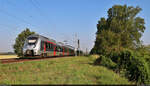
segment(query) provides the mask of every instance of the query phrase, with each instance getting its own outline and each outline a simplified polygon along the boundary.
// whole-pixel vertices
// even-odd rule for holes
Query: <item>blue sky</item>
[[[107,17],[107,10],[116,4],[122,5],[127,4],[127,6],[140,6],[143,10],[137,15],[145,19],[145,23],[146,29],[141,39],[143,40],[144,44],[150,44],[150,39],[149,41],[150,33],[150,10],[149,12],[150,7],[149,2],[150,4],[150,0],[0,0],[0,52],[14,51],[13,50],[12,46],[15,42],[15,39],[19,33],[25,29],[26,27],[31,29],[29,30],[34,31],[37,33],[53,39],[57,41],[61,41],[68,40],[68,44],[75,46],[75,34],[77,34],[77,38],[81,39],[80,40],[81,45],[81,49],[85,51],[86,47],[89,50],[93,47],[95,39],[96,27],[97,21],[102,17],[108,18]]]

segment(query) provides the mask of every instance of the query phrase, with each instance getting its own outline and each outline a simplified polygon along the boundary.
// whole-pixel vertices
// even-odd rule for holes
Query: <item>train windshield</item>
[[[28,38],[28,44],[31,45],[35,45],[36,42],[38,38],[36,37],[32,37]]]

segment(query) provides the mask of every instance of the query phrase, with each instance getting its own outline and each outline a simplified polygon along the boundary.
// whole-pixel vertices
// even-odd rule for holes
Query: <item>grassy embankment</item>
[[[4,59],[13,58],[18,58],[17,55],[0,55],[0,59]]]
[[[131,84],[131,82],[127,82],[129,81],[123,77],[121,77],[117,74],[110,70],[102,66],[97,66],[93,65],[93,63],[96,58],[84,57],[83,56],[81,57],[57,58],[46,60],[34,61],[18,63],[4,64],[0,64],[0,84]]]

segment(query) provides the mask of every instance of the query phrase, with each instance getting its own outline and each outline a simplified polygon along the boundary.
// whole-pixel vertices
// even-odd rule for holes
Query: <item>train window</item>
[[[59,52],[61,52],[61,47],[59,45]]]
[[[46,50],[48,51],[52,51],[53,49],[53,48],[52,44],[48,43],[46,43]]]
[[[71,53],[71,49],[69,49],[69,53]]]
[[[45,50],[44,49],[44,41],[41,41],[41,51]]]
[[[61,52],[61,47],[59,45],[59,52]]]
[[[59,46],[56,46],[56,51],[59,52]]]
[[[46,51],[48,51],[49,50],[49,46],[47,42],[45,42],[46,47]]]
[[[53,44],[50,44],[50,51],[53,51]]]
[[[44,41],[46,50],[47,52],[47,43],[45,42]]]
[[[48,43],[48,51],[50,51],[50,47],[51,49],[50,44],[50,43]]]
[[[37,41],[38,38],[36,37],[32,37],[28,38],[28,44],[31,45],[35,45]]]
[[[62,51],[63,52],[65,52],[65,48],[63,46]]]
[[[57,46],[56,48],[57,50],[56,51],[60,52],[61,50],[60,46]]]
[[[64,50],[66,53],[68,49],[66,48],[64,48]]]
[[[58,46],[56,46],[55,49],[55,51],[59,52],[58,51]]]
[[[50,44],[50,51],[53,51],[53,46],[54,45]]]
[[[63,52],[63,48],[61,46],[60,52]]]

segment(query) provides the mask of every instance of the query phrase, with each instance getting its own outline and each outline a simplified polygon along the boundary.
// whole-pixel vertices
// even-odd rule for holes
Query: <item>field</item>
[[[71,57],[55,58],[46,60],[34,61],[33,61],[18,63],[4,64],[0,64],[0,84],[132,84],[128,80],[123,77],[121,77],[117,74],[110,70],[102,66],[97,66],[93,65],[93,60],[94,62],[95,58],[80,56],[82,57]]]
[[[17,55],[0,55],[0,59],[4,59],[13,58],[18,58]]]

